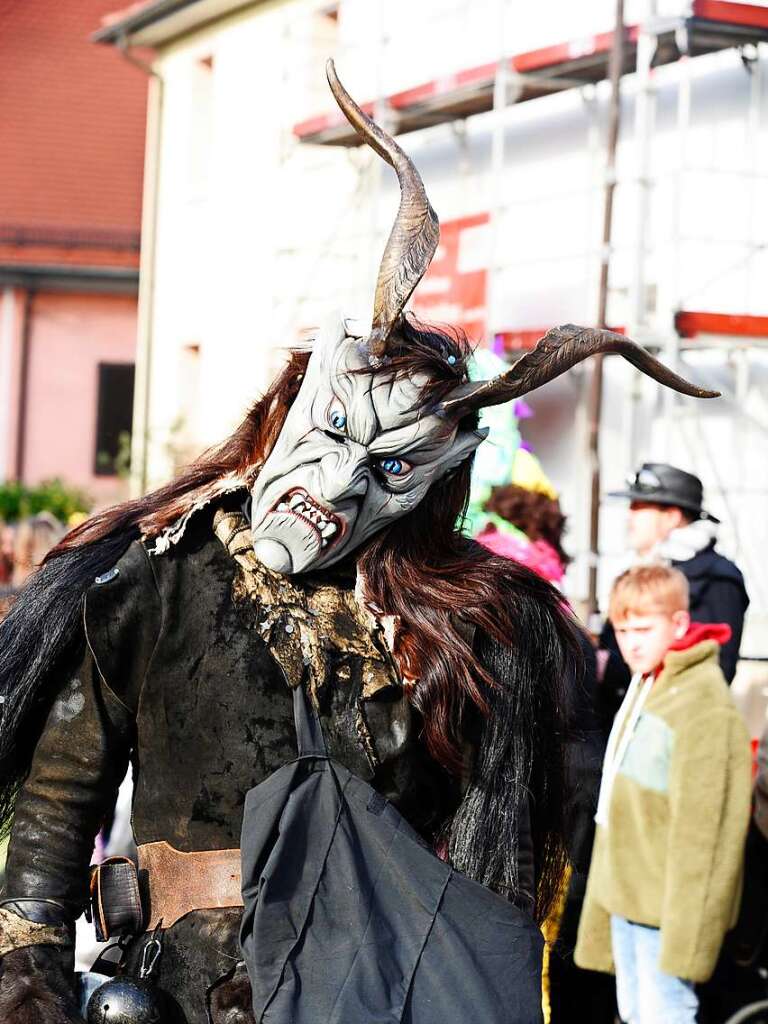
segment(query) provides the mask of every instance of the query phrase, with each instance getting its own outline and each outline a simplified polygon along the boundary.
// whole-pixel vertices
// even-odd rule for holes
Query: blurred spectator
[[[529,567],[551,582],[559,584],[571,559],[563,549],[561,541],[567,518],[562,514],[557,497],[513,483],[492,488],[490,497],[483,506],[489,521],[475,539],[496,554],[503,555]]]
[[[7,614],[16,594],[24,585],[31,574],[38,568],[48,551],[59,542],[65,531],[61,523],[50,513],[45,511],[23,520],[12,526],[0,524],[0,621]]]
[[[718,520],[703,508],[703,487],[698,477],[669,465],[660,463],[645,463],[630,481],[627,490],[613,492],[608,496],[629,498],[628,536],[633,561],[642,564],[658,562],[674,565],[687,577],[690,594],[690,617],[695,622],[727,623],[732,635],[721,647],[720,664],[727,681],[731,682],[735,674],[745,615],[749,602],[742,575],[737,566],[715,550]],[[629,683],[629,671],[622,659],[610,622],[606,622],[600,637],[600,646],[610,653],[601,693],[603,716],[608,727]]]
[[[12,582],[15,589],[20,589],[32,573],[39,567],[48,551],[56,545],[63,535],[64,529],[61,523],[49,512],[42,512],[37,515],[20,521],[16,528],[13,553],[13,565]]]
[[[619,576],[610,595],[609,614],[624,658],[634,674],[608,741],[596,818],[597,829],[576,951],[576,962],[583,967],[615,973],[620,1015],[628,1024],[658,1024],[663,1021],[694,1024],[699,1004],[693,983],[706,981],[713,972],[726,931],[733,925],[738,907],[751,784],[750,746],[745,726],[733,703],[718,662],[719,642],[730,636],[728,625],[690,623],[687,580],[679,570],[662,566],[638,566]]]

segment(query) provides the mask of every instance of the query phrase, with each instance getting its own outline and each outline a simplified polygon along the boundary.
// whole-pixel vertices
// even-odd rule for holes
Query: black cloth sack
[[[541,966],[543,939],[533,920],[521,910],[440,860],[387,800],[326,753],[318,716],[300,686],[293,691],[299,756],[246,794],[241,846],[244,910],[240,937],[243,956],[252,985],[254,1017],[259,1024],[387,1024],[539,1024],[541,1020]]]

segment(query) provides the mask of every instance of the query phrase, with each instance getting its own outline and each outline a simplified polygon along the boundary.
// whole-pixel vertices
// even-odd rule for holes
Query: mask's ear
[[[474,431],[459,431],[451,448],[441,461],[440,466],[440,476],[445,477],[458,468],[476,449],[483,440],[488,436],[489,428],[484,427]]]

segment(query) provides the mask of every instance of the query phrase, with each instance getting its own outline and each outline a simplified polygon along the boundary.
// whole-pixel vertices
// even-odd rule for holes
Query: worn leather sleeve
[[[151,655],[159,626],[157,591],[143,549],[135,543],[117,565],[118,573],[105,574],[106,582],[94,584],[86,595],[84,652],[80,663],[61,684],[33,756],[30,772],[17,801],[6,869],[6,891],[9,897],[54,899],[75,918],[86,903],[89,865],[96,834],[113,807],[117,790],[126,770],[134,737],[134,711],[147,658]]]

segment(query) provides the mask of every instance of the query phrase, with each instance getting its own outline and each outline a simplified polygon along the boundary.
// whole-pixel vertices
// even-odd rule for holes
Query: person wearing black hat
[[[703,508],[703,487],[700,479],[692,474],[665,463],[644,463],[623,490],[609,493],[610,497],[628,498],[630,502],[628,532],[630,545],[638,562],[665,561],[682,570],[689,582],[691,619],[696,622],[727,623],[731,630],[731,639],[722,645],[720,660],[724,675],[730,684],[735,674],[745,615],[749,601],[742,574],[736,565],[715,550],[718,519]],[[607,624],[600,637],[600,645],[611,652],[611,666],[615,672],[620,655],[611,627]]]

